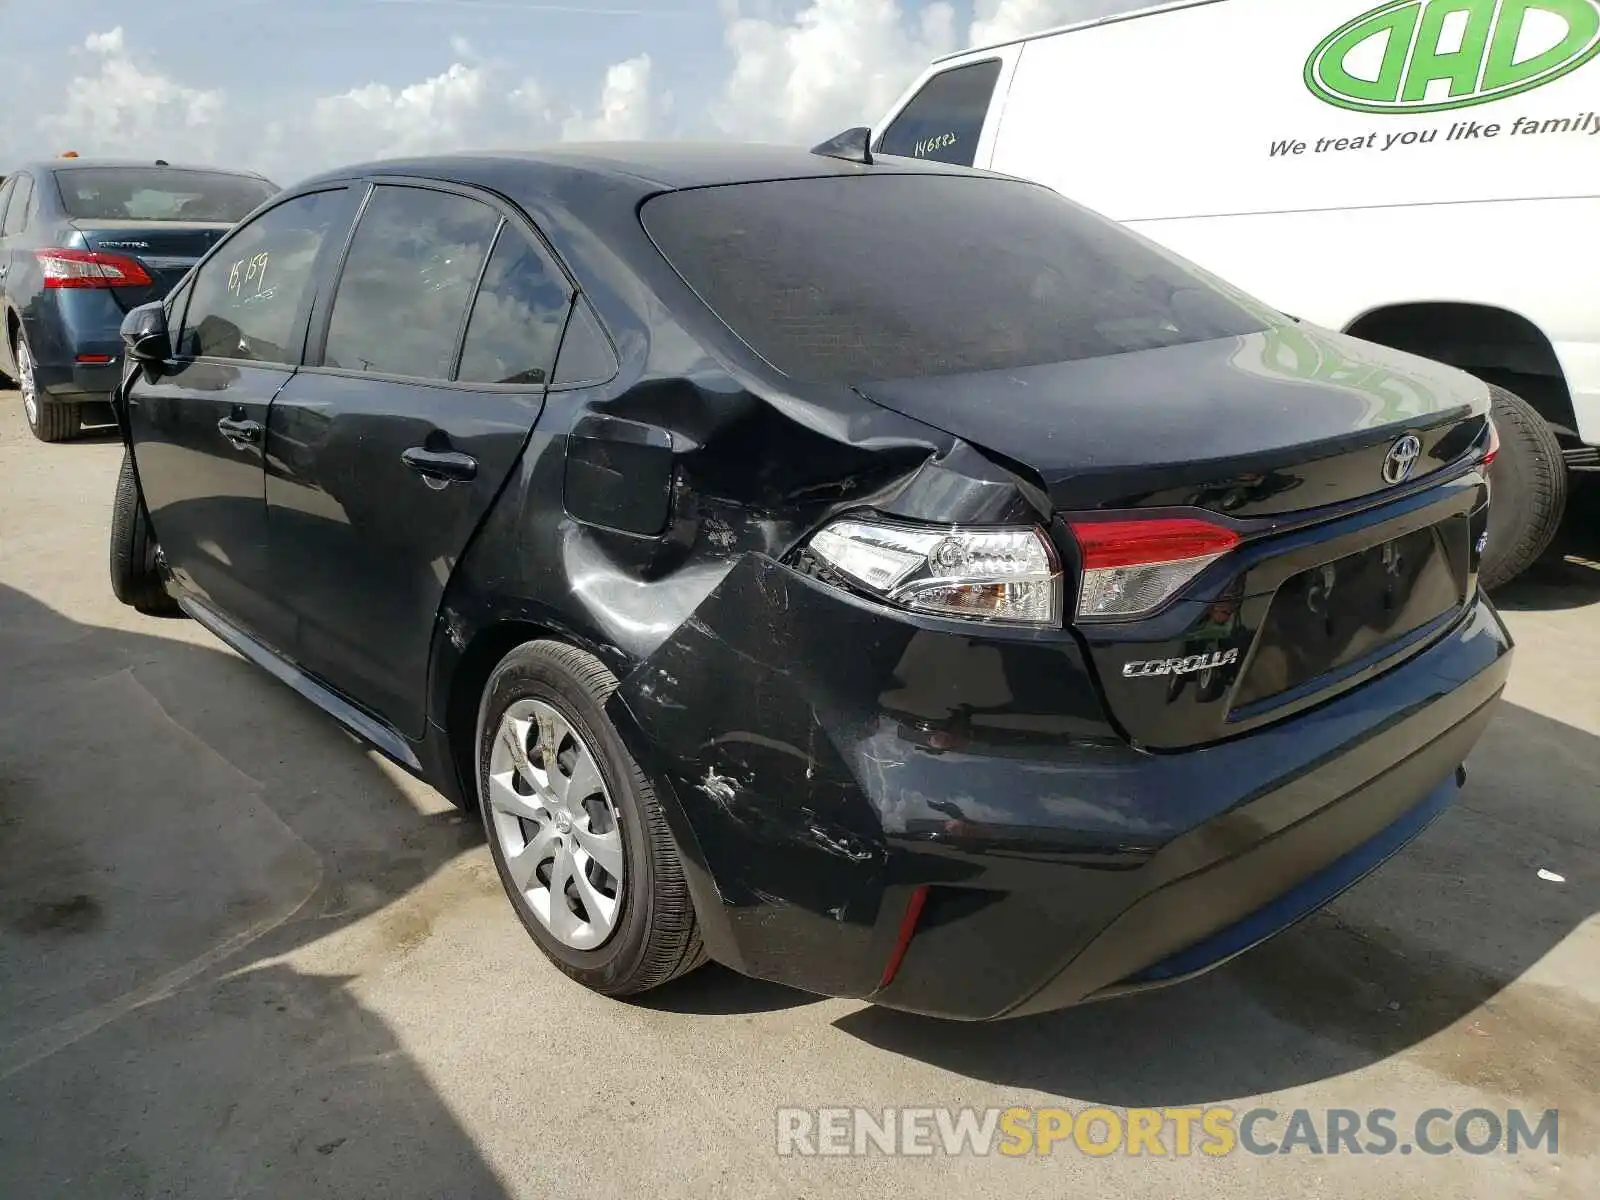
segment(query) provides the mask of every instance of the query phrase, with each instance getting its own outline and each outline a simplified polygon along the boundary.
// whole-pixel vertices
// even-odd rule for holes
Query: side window
[[[3,230],[4,219],[11,193],[15,190],[16,177],[12,176],[0,183],[0,230]]]
[[[501,218],[484,203],[450,193],[402,186],[378,186],[362,215],[335,295],[324,355],[325,366],[427,379],[449,380],[464,318]]]
[[[879,154],[926,159],[962,166],[973,166],[978,142],[1002,66],[997,59],[960,66],[932,77],[892,122],[877,145]]]
[[[315,290],[317,258],[331,237],[341,236],[348,226],[349,191],[340,189],[300,196],[272,208],[236,232],[194,276],[177,348],[181,357],[210,357],[279,364],[299,363],[302,348],[296,341]]]
[[[547,384],[571,301],[571,292],[565,281],[521,230],[507,223],[494,245],[467,327],[458,379],[464,382],[516,384]]]
[[[611,343],[587,302],[581,296],[574,304],[572,316],[562,343],[553,383],[557,388],[605,382],[617,374],[618,364]]]
[[[33,194],[33,184],[29,175],[18,176],[5,214],[3,227],[0,227],[0,236],[8,237],[22,232],[26,225]]]

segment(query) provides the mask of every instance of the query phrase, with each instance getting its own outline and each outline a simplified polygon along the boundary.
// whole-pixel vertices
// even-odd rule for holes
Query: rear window
[[[773,367],[798,381],[850,383],[1008,369],[1158,348],[1261,331],[1263,322],[1201,273],[1120,228],[1037,185],[992,178],[885,174],[744,184],[666,193],[646,203],[641,219],[664,256],[726,324]]]
[[[82,168],[55,172],[66,214],[74,219],[221,222],[236,223],[279,189],[265,180],[229,174],[156,168]]]

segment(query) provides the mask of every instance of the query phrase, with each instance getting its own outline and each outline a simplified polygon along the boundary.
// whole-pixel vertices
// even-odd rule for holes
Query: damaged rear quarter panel
[[[911,644],[931,636],[879,606],[848,599],[781,566],[782,558],[828,518],[854,508],[874,508],[903,518],[953,522],[1041,521],[1049,506],[1035,486],[972,447],[837,385],[796,386],[755,358],[692,294],[649,244],[623,196],[574,220],[556,211],[533,212],[613,338],[621,368],[604,385],[552,390],[517,471],[451,578],[436,631],[431,714],[462,758],[461,726],[476,721],[476,694],[464,698],[454,682],[478,644],[500,648],[506,632],[532,628],[589,649],[622,681],[607,711],[656,787],[677,836],[713,957],[752,974],[860,996],[875,988],[898,923],[896,864],[890,837],[912,817],[943,825],[951,815],[935,810],[943,766],[932,758],[917,765],[908,792],[893,786],[895,734],[884,735],[885,710],[932,708],[938,721],[969,721],[974,711],[1017,712],[1045,738],[1107,732],[1074,642],[1058,630],[1061,672],[1039,695],[980,695],[960,667],[970,639],[939,634],[936,653],[952,663],[952,679],[910,687],[896,673]],[[637,526],[654,524],[626,492],[632,482],[602,444],[571,454],[573,435],[661,451],[666,511],[657,533],[606,527],[604,514],[622,512]],[[584,521],[569,512],[570,460],[581,466]],[[934,863],[932,873],[961,874],[964,866]]]

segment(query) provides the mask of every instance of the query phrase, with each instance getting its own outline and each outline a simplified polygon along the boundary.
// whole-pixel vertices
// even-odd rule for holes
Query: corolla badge
[[[1411,476],[1421,455],[1422,449],[1421,441],[1416,435],[1408,434],[1396,441],[1385,457],[1382,468],[1382,476],[1385,482],[1392,485],[1401,483]]]
[[[1130,662],[1125,664],[1122,671],[1123,676],[1127,678],[1153,676],[1188,675],[1238,663],[1241,652],[1237,647],[1224,651],[1178,658],[1160,659]]]

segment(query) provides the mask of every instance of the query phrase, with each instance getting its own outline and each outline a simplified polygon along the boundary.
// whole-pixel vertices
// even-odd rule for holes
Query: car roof
[[[79,158],[41,160],[21,164],[14,172],[27,171],[33,174],[86,169],[126,168],[169,169],[176,171],[192,171],[213,174],[267,180],[260,172],[210,165],[172,162],[160,163],[152,159],[110,158]]]
[[[877,174],[988,174],[947,164],[884,156],[870,166],[815,154],[801,147],[746,143],[677,142],[572,143],[515,151],[503,150],[372,161],[326,172],[298,183],[297,188],[361,176],[386,174],[476,184],[513,196],[529,184],[547,188],[565,182],[613,183],[629,186],[641,193],[798,178],[844,177]]]

